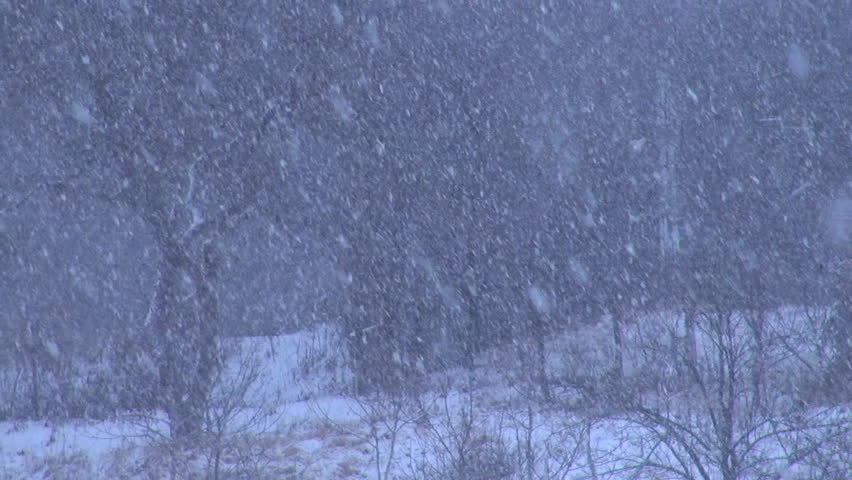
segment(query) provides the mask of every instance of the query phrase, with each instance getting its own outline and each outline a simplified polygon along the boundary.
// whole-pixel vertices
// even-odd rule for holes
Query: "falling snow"
[[[475,479],[851,479],[852,411],[852,146],[848,1],[693,2],[557,1],[176,2],[128,0],[53,4],[0,0],[0,364],[0,478],[174,479],[279,478],[400,480]]]
[[[810,72],[810,65],[807,57],[801,48],[798,44],[792,43],[787,50],[787,62],[791,73],[799,79],[803,79],[807,78]]]

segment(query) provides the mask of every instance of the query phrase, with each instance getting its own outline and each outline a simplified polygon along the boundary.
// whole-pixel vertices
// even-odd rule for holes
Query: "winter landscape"
[[[83,0],[74,2],[0,1],[0,479],[560,480],[847,480],[852,478],[852,6],[851,0],[675,1],[342,0],[338,1]]]

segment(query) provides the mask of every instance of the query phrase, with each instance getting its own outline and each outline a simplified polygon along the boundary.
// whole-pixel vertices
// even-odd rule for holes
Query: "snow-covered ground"
[[[347,478],[340,473],[364,471],[365,449],[358,439],[348,438],[340,426],[358,424],[349,399],[333,393],[341,389],[339,382],[345,381],[345,371],[324,364],[330,333],[321,327],[314,331],[276,337],[243,339],[241,352],[254,352],[249,356],[235,356],[229,369],[232,376],[239,376],[247,365],[255,366],[257,378],[245,399],[246,405],[239,414],[253,413],[260,407],[275,407],[274,411],[264,412],[262,421],[236,416],[232,428],[238,430],[242,427],[269,450],[262,456],[273,458],[275,465],[266,465],[262,470],[274,474],[293,474],[300,478]],[[129,415],[107,422],[75,421],[59,423],[43,422],[0,422],[0,479],[36,479],[71,478],[90,479],[137,478],[170,478],[170,473],[161,449],[157,448],[163,426],[160,419]],[[242,435],[242,431],[230,431],[229,435]],[[203,469],[203,459],[194,466]]]
[[[73,422],[51,425],[40,422],[0,423],[0,479],[56,479],[171,478],[164,451],[156,446],[156,440],[142,434],[137,424],[115,422]],[[304,401],[288,403],[282,413],[280,423],[270,430],[256,436],[255,441],[268,450],[263,454],[273,459],[274,464],[264,467],[272,478],[288,478],[274,475],[287,472],[302,474],[298,478],[361,478],[340,472],[358,473],[364,470],[367,462],[366,448],[361,441],[342,432],[336,423],[357,422],[357,418],[347,416],[346,400],[338,397],[327,397],[310,402]],[[329,420],[317,415],[318,407],[329,414]],[[205,458],[195,463],[198,469],[203,471]],[[179,466],[177,478],[186,478],[181,471]]]
[[[363,479],[403,478],[412,480],[441,479],[442,469],[481,457],[493,463],[494,478],[500,478],[501,466],[523,474],[518,478],[582,479],[609,470],[608,478],[618,478],[619,458],[642,445],[625,441],[624,433],[634,426],[619,419],[593,422],[560,410],[542,408],[529,400],[535,382],[525,382],[517,374],[517,356],[503,349],[484,352],[475,373],[460,369],[433,374],[428,392],[401,408],[385,398],[356,398],[345,393],[349,375],[336,358],[342,348],[332,330],[323,328],[270,338],[242,339],[242,351],[254,354],[233,357],[228,378],[238,378],[247,370],[257,377],[222,437],[221,478]],[[0,479],[135,479],[190,478],[189,471],[210,472],[214,445],[196,445],[184,452],[157,435],[158,420],[128,416],[105,422],[72,421],[58,424],[39,422],[0,422]],[[547,345],[549,370],[556,373],[582,365],[606,364],[601,359],[610,353],[607,346],[611,328],[603,323],[553,337]],[[789,309],[777,316],[775,325],[795,331],[797,313]],[[635,341],[640,332],[631,327],[624,333]],[[779,462],[778,472],[796,472]],[[833,415],[850,415],[849,409],[839,408]],[[457,457],[463,450],[471,457],[466,460]],[[652,320],[645,319],[632,325],[648,325]]]
[[[253,412],[266,406],[265,401],[277,408],[265,415],[263,422],[234,420],[236,430],[246,423],[256,443],[264,445],[262,472],[272,478],[359,479],[378,479],[388,467],[390,445],[394,443],[393,458],[388,471],[398,475],[423,475],[426,467],[449,452],[435,451],[434,436],[460,427],[458,418],[468,407],[473,393],[476,403],[471,423],[478,431],[513,441],[508,426],[512,417],[527,414],[512,406],[512,399],[520,391],[506,384],[507,378],[500,374],[499,352],[488,352],[478,363],[483,365],[474,376],[461,369],[444,372],[434,379],[435,385],[443,385],[442,390],[425,394],[419,406],[430,412],[431,418],[415,418],[409,409],[399,412],[400,430],[392,437],[385,422],[394,410],[379,400],[357,399],[343,393],[349,374],[328,354],[340,351],[332,331],[320,328],[314,331],[271,337],[243,339],[241,351],[253,353],[247,357],[233,357],[229,374],[234,378],[253,366],[257,379],[246,397],[245,411]],[[0,422],[0,479],[96,478],[170,478],[171,473],[167,453],[157,445],[161,439],[155,431],[164,429],[159,419],[142,419],[130,415],[107,422],[75,421],[61,423],[31,422]],[[533,435],[545,441],[549,434],[547,425],[560,425],[537,416],[533,421]],[[197,458],[189,463],[198,471],[204,471],[205,458]],[[375,446],[379,448],[380,474],[376,469]],[[179,479],[182,473],[183,464],[175,468]]]

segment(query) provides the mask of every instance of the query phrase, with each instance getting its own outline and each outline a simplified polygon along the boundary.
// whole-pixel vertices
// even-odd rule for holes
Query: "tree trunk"
[[[468,270],[465,276],[465,283],[462,288],[462,292],[468,315],[467,318],[468,328],[464,335],[464,359],[465,367],[471,369],[475,368],[475,362],[476,356],[481,352],[482,332],[482,322],[478,299],[479,294],[475,269],[475,254],[471,249],[468,253]]]
[[[31,409],[34,419],[39,419],[42,415],[41,392],[40,363],[38,357],[38,350],[37,345],[41,334],[37,319],[34,323],[28,320],[24,338],[22,342],[30,373],[32,383],[30,392],[31,396]]]
[[[719,425],[716,433],[720,452],[720,468],[723,480],[737,480],[739,471],[734,439],[735,421],[737,417],[736,410],[736,402],[737,364],[734,339],[735,334],[732,324],[731,312],[718,315],[718,370],[720,384],[718,389]]]
[[[41,414],[40,401],[41,397],[40,390],[40,381],[38,373],[38,363],[33,352],[31,351],[29,356],[30,364],[32,385],[31,392],[31,400],[32,404],[33,418],[37,419],[41,418]]]
[[[540,313],[533,313],[533,334],[536,347],[536,365],[538,381],[544,400],[548,403],[552,401],[552,395],[547,375],[546,348],[544,337],[545,333],[545,326]]]
[[[585,447],[586,459],[588,466],[590,474],[590,478],[593,480],[598,480],[598,476],[592,452],[592,446],[591,441],[592,431],[593,425],[591,421],[587,421],[584,429],[585,431]]]
[[[692,308],[688,308],[684,311],[685,343],[685,350],[687,366],[688,371],[697,367],[698,363],[697,352],[696,321],[696,311]]]
[[[612,313],[612,318],[613,338],[615,350],[614,351],[614,360],[613,373],[616,380],[622,380],[624,376],[623,353],[623,329],[621,312],[615,309]]]
[[[766,353],[764,333],[765,319],[763,311],[759,311],[750,315],[748,323],[754,337],[755,345],[754,357],[751,370],[752,392],[752,398],[751,413],[754,414],[758,410],[762,408],[763,402],[763,391],[764,375],[766,360]]]
[[[218,348],[216,342],[218,327],[215,298],[201,268],[191,260],[185,248],[175,242],[162,242],[163,259],[161,263],[160,280],[156,297],[154,327],[162,342],[158,362],[159,378],[163,407],[168,416],[172,435],[176,438],[188,438],[197,435],[202,429],[212,383],[220,363]],[[187,294],[181,290],[184,275],[190,280],[194,289],[191,296],[195,301],[186,300]]]

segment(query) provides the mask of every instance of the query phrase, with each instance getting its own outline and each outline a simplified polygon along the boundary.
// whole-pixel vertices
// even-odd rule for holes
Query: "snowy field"
[[[483,352],[475,372],[458,369],[432,374],[423,394],[404,405],[385,398],[358,398],[343,393],[349,374],[333,362],[336,336],[325,328],[272,338],[243,339],[243,351],[255,352],[252,357],[234,356],[228,370],[231,377],[238,379],[249,365],[254,379],[235,413],[229,417],[219,443],[178,450],[167,440],[162,419],[130,415],[107,422],[0,422],[0,479],[139,479],[194,478],[210,478],[217,445],[221,453],[217,478],[368,479],[432,479],[462,461],[484,461],[492,464],[478,467],[476,478],[582,479],[587,478],[633,478],[634,470],[621,471],[629,459],[642,454],[649,446],[628,436],[635,423],[614,417],[605,421],[587,419],[558,408],[544,408],[529,399],[529,384],[519,377],[515,356],[504,350]],[[605,322],[552,338],[547,345],[549,369],[555,372],[597,363],[612,351],[589,346],[606,345],[610,327]],[[807,471],[785,457],[782,446],[773,445],[777,478],[810,478]],[[778,312],[774,325],[793,337],[798,328],[798,313],[792,309]],[[657,314],[634,324],[665,326],[678,318]],[[849,406],[816,413],[827,418],[850,418]],[[641,362],[627,355],[627,375],[641,375]],[[633,345],[641,345],[642,330],[631,328],[625,330]]]
[[[260,422],[239,418],[233,421],[235,430],[245,426],[245,433],[266,450],[262,456],[273,459],[261,469],[276,478],[362,478],[354,474],[365,469],[366,458],[362,442],[344,433],[341,426],[356,427],[358,419],[351,401],[341,396],[323,394],[322,388],[333,389],[329,384],[335,379],[318,374],[307,378],[297,372],[311,356],[324,332],[320,329],[312,332],[269,338],[248,339],[244,341],[245,351],[255,351],[259,362],[258,377],[246,398],[248,403],[239,415],[249,415],[257,406],[251,402],[262,403],[272,399],[281,405]],[[0,479],[104,478],[171,478],[166,453],[157,445],[164,440],[162,419],[128,416],[108,422],[73,421],[59,424],[40,422],[0,422]],[[196,458],[189,462],[203,471],[206,459]],[[233,374],[238,374],[239,366],[234,364],[231,369]],[[177,467],[177,478],[184,478],[184,473]]]

